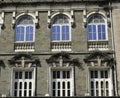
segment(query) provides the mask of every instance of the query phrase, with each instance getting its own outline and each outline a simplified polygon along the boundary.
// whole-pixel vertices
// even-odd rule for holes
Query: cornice
[[[111,0],[0,0],[0,4],[20,4],[18,5],[23,4],[36,4],[41,3],[39,4],[45,3],[43,4],[50,3],[54,4],[55,2],[55,4],[58,3],[78,3],[81,2],[79,3],[87,2],[85,3],[90,2],[88,3],[92,2],[91,3],[95,2],[99,3],[97,2],[103,2],[104,3],[109,1]],[[118,0],[113,0],[116,1]]]

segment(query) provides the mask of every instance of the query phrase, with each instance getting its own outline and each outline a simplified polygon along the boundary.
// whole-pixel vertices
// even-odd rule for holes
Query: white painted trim
[[[49,88],[49,95],[52,96],[52,92],[51,87],[52,79],[51,81],[52,78],[51,71],[52,73],[51,68],[50,66],[48,69],[48,74],[49,72],[48,77],[49,86],[48,84]]]
[[[70,96],[74,96],[74,69],[75,68],[71,67],[65,69],[61,67],[62,68],[58,68],[54,67],[56,68],[52,67],[49,67],[49,95],[52,96],[52,81],[55,81],[53,80],[52,79],[52,72],[53,70],[60,71],[60,77],[63,78],[61,77],[62,73],[61,72],[65,70],[66,72],[67,70],[70,71],[70,79],[68,79],[68,81],[69,81],[71,86],[70,87],[70,92],[71,90]],[[64,79],[57,79],[59,80],[54,82],[62,81],[60,82],[64,81]],[[60,97],[62,95],[62,91],[60,94],[61,94]],[[67,79],[65,79],[65,82],[66,82]],[[62,89],[63,88],[59,89],[62,90]],[[62,83],[61,86],[62,88]],[[67,89],[67,88],[66,87],[66,89]]]
[[[98,11],[100,12],[93,11],[89,13],[85,16],[88,18],[93,15],[96,14],[102,15],[103,17],[107,19],[106,15],[105,14],[105,13]]]
[[[13,87],[13,80],[14,82],[13,78],[14,76],[13,71],[13,67],[11,70],[11,85],[10,92],[10,96],[13,97],[13,90],[14,92]]]
[[[103,70],[99,69],[98,70],[92,69],[93,70],[89,69],[89,90],[91,95],[91,90],[90,84],[91,86],[91,80],[93,83],[94,87],[92,89],[94,89],[94,96],[100,96],[101,96],[102,93],[101,92],[101,90],[103,90],[105,95],[104,95],[105,97],[107,92],[106,89],[108,90],[108,96],[113,96],[113,92],[111,91],[113,91],[112,78],[112,69],[108,68],[110,69],[105,70],[104,68]],[[101,71],[104,71],[104,77],[105,75],[105,71],[109,72],[108,73],[108,77],[106,78],[101,78],[100,73],[101,75]],[[98,83],[98,87],[97,90],[100,91],[98,94],[99,95],[96,95],[96,81]],[[94,73],[93,72],[94,75],[92,79],[90,76],[90,72],[93,71]],[[97,72],[98,73],[97,76],[99,77],[95,77],[95,73],[96,70]],[[106,86],[106,82],[108,82],[108,88],[104,87]],[[103,81],[103,88],[101,88],[101,84]]]
[[[62,14],[66,16],[70,19],[71,19],[71,15],[69,13],[65,12],[57,12],[51,15],[51,19],[54,19],[54,17],[60,14]]]
[[[110,92],[111,96],[114,96],[113,89],[113,84],[112,86],[113,82],[113,78],[112,74],[112,70],[111,67],[109,73],[110,71],[110,77],[111,81],[110,79],[111,85],[110,84],[111,91]]]
[[[34,24],[36,19],[36,18],[34,14],[30,13],[22,13],[17,16],[16,17],[16,21],[20,19],[18,18],[20,18],[25,15],[31,16],[34,20]]]
[[[100,15],[104,19],[105,23],[99,23],[98,25],[100,24],[104,24],[105,25],[105,29],[106,29],[106,39],[105,40],[98,40],[98,32],[96,33],[97,35],[96,35],[97,36],[97,40],[95,40],[96,41],[98,40],[98,41],[105,41],[108,40],[108,25],[107,25],[107,18],[106,15],[103,13],[102,12],[92,12],[87,15],[87,25],[88,25],[88,21],[92,16],[94,16],[95,14]],[[97,28],[98,28],[97,23],[95,23],[95,26],[97,26]],[[94,24],[94,23],[89,23],[89,24]],[[94,41],[94,40],[91,40],[91,41]],[[98,29],[97,29],[98,30]],[[89,40],[90,41],[90,40]]]
[[[74,84],[75,79],[74,81],[75,77],[74,78],[75,74],[74,76],[75,72],[74,71],[74,67],[75,66],[71,67],[71,72],[72,76],[71,74],[72,78],[72,96],[74,96],[75,91],[74,90],[75,86],[74,88],[75,84],[74,86],[75,82]]]
[[[16,23],[17,26],[15,27],[22,27],[20,26],[24,27],[24,41],[15,41],[18,42],[24,42],[22,43],[27,42],[35,42],[35,24],[29,24],[31,25],[27,24],[29,25],[23,25],[25,24],[21,25],[22,24],[18,25]],[[31,41],[26,41],[26,27],[29,27],[27,26],[32,26],[33,28],[33,40]],[[16,31],[15,32],[16,34]],[[15,37],[16,37],[16,36],[15,35]]]
[[[36,67],[32,68],[25,68],[27,69],[21,68],[14,68],[16,67],[12,68],[11,75],[11,93],[10,91],[11,96],[15,97],[14,96],[14,81],[18,82],[19,83],[20,81],[23,82],[23,83],[25,82],[23,81],[29,82],[27,83],[27,86],[30,81],[31,83],[32,82],[31,96],[35,96],[35,83],[36,71]],[[21,79],[14,79],[15,76],[13,75],[15,75],[14,72],[15,71],[21,71],[23,75],[25,75],[25,71],[31,71],[32,73],[32,79],[28,80],[30,79],[24,79],[23,76],[21,77],[25,80],[24,81],[23,80]],[[22,91],[22,97],[24,93],[23,94],[24,88],[20,91]],[[29,94],[27,91],[26,95],[29,96],[28,94]],[[19,95],[19,92],[16,94]],[[24,86],[24,84],[22,86],[23,88]],[[17,90],[19,90],[18,87]],[[28,89],[27,90],[28,92]],[[18,80],[19,80],[19,81],[18,81]]]

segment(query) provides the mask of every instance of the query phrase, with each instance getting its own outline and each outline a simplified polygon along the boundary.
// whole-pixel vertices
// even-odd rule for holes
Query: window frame
[[[18,20],[16,21],[15,32],[15,42],[20,42],[20,43],[29,42],[34,42],[35,40],[35,22],[33,17],[29,15],[22,15],[24,16],[20,16]],[[17,37],[17,27],[24,27],[24,40],[22,41],[20,40],[18,41],[16,37]],[[31,27],[32,25],[33,29],[33,35],[32,39],[34,40],[31,40],[27,41],[26,38],[27,33],[26,30],[27,27]],[[33,24],[19,24],[20,21],[24,21],[24,17],[29,17],[30,19],[31,21],[32,19]],[[30,33],[30,32],[29,31],[29,33]]]
[[[28,95],[30,92],[27,91],[31,90],[32,93],[31,94],[31,96],[35,96],[35,84],[36,70],[35,68],[25,68],[27,69],[19,68],[12,68],[11,79],[11,96],[15,97],[20,97],[19,92],[20,91],[19,86],[21,85],[18,85],[16,91],[17,89],[17,96],[15,96],[15,92],[14,94],[15,88],[15,82],[18,83],[22,82],[21,83],[23,84],[21,89],[21,93],[22,91],[21,95],[22,93],[21,97],[25,97],[23,92],[26,91],[27,95],[25,96],[29,97],[27,96],[31,97]],[[32,72],[32,78],[31,79],[27,78],[25,78],[25,72]],[[17,79],[15,77],[15,72],[22,72],[22,77]],[[31,89],[28,88],[24,89],[26,88],[22,88],[25,87],[24,84],[26,81],[27,85],[28,85],[31,81],[32,85]]]
[[[102,16],[104,15],[98,14],[93,14],[89,16],[87,20],[87,34],[88,36],[87,37],[88,41],[108,41],[108,32],[107,27],[108,29],[107,25],[107,21],[106,17]],[[96,33],[96,39],[92,38],[93,39],[89,39],[88,25],[89,26],[95,26],[96,31],[95,35]],[[103,26],[101,25],[105,26],[105,39],[101,38],[100,40],[99,38],[99,30],[98,32],[99,27],[97,26]],[[92,19],[93,20],[95,20],[95,16],[100,17],[99,20],[99,22],[95,23],[96,22],[88,22]],[[104,22],[100,22],[100,19],[101,17],[103,21],[104,19]],[[102,31],[100,34],[103,33]],[[92,34],[93,35],[93,31]],[[92,27],[92,29],[93,29],[93,28]],[[92,37],[93,37],[94,36],[92,36]]]
[[[88,81],[89,88],[90,96],[107,96],[106,93],[107,93],[106,89],[107,90],[109,91],[109,95],[108,96],[113,96],[113,92],[111,91],[113,91],[112,80],[112,70],[110,68],[100,69],[95,69],[91,68],[93,69],[89,69],[88,75],[89,73],[89,80],[88,78],[89,83]],[[100,76],[101,72],[100,74],[101,71],[104,71],[102,72],[107,71],[108,75],[108,77],[102,77]],[[94,75],[91,79],[91,71],[95,72],[96,70],[97,74],[98,77],[97,78],[94,72]],[[107,85],[104,83],[108,82],[108,86],[109,84],[108,88],[104,87],[105,86]],[[91,88],[91,82],[93,82],[93,88]],[[103,82],[103,88],[100,87],[102,82]],[[102,89],[105,95],[102,95],[101,90],[102,92]],[[96,81],[98,84],[98,89],[96,86]],[[92,95],[91,89],[92,90],[93,90],[94,95]],[[96,94],[96,90],[98,90],[98,95]]]
[[[67,42],[71,41],[71,25],[69,17],[63,14],[58,15],[54,16],[52,20],[51,31],[51,42]],[[53,32],[52,31],[52,27],[55,26],[59,26],[60,28],[60,40],[53,40],[52,37]],[[69,29],[69,37],[67,41],[67,39],[63,40],[62,38],[63,34],[62,36],[63,32],[62,34],[62,27],[64,26],[68,26],[69,27],[68,31]],[[63,17],[67,18],[68,22],[69,23],[55,23],[53,22],[58,21],[56,20],[60,18],[58,17],[62,17],[65,18]]]
[[[73,71],[74,71],[72,67],[70,68],[59,68],[61,69],[57,68],[50,67],[49,70],[49,74],[50,72],[49,77],[49,82],[50,80],[49,85],[49,92],[50,96],[53,96],[53,90],[59,90],[57,89],[59,88],[54,89],[53,86],[53,82],[57,83],[60,82],[61,87],[62,85],[62,83],[68,81],[66,82],[70,82],[70,90],[69,88],[70,92],[70,96],[74,96],[74,78]],[[61,88],[59,89],[60,91],[60,97],[66,97],[69,95],[65,94],[65,96],[63,96],[63,92],[61,91],[65,90],[66,94],[67,92],[66,93],[67,89],[68,91],[67,86],[64,86],[67,88],[63,89],[65,88]],[[59,71],[60,72],[60,76],[58,79],[57,77],[53,79],[53,71]],[[69,71],[70,73],[69,72],[70,76],[71,77],[66,78],[61,75],[63,75],[62,72],[64,71]],[[54,97],[58,97],[58,93],[57,91]]]

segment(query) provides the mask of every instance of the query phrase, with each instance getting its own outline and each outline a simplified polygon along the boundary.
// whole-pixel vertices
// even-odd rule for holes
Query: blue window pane
[[[20,31],[20,28],[18,27],[16,27],[16,41],[19,41],[20,32],[19,34]]]
[[[24,41],[24,32],[25,34],[24,29],[26,29],[22,26],[19,28],[21,29],[20,32],[20,41]]]
[[[65,25],[67,26],[62,26],[62,40],[69,40],[69,26]]]
[[[88,34],[88,40],[92,40],[92,36],[91,29],[91,25],[89,25],[87,26]]]
[[[26,41],[33,41],[33,27],[31,26],[27,26],[26,29]]]
[[[65,40],[66,38],[66,27],[64,26],[62,26],[62,40]]]
[[[92,33],[88,33],[88,40],[92,40]]]
[[[106,38],[106,32],[105,25],[102,25],[102,39],[105,40]]]
[[[52,37],[51,35],[52,38],[52,41],[55,40],[55,27],[53,25],[51,29],[53,29],[50,31],[52,31],[52,35],[51,33]]]
[[[30,41],[33,41],[33,34],[31,34],[30,37]]]
[[[19,41],[19,36],[21,35],[17,34],[16,35],[16,41]]]
[[[105,40],[106,39],[106,35],[105,32],[106,34],[105,29],[105,25],[98,25],[98,40]]]
[[[93,40],[96,40],[96,33],[93,33]]]
[[[101,29],[101,25],[98,25],[98,40],[102,39],[101,38],[101,33],[102,35]]]
[[[56,26],[57,28],[57,32],[56,30],[57,36],[57,40],[60,40],[60,26]]]
[[[101,33],[102,31],[102,25],[98,25],[98,33]]]
[[[102,35],[102,39],[105,40],[106,38],[106,36],[104,32]]]
[[[93,30],[92,28],[93,32],[93,40],[94,40],[98,39],[96,37],[96,32],[97,34],[96,29],[96,25],[94,25],[92,26]]]
[[[52,36],[52,41],[56,40],[60,40],[60,26],[52,26],[52,34],[51,38]]]
[[[89,32],[87,33],[92,32],[92,30],[91,25],[88,25],[88,29],[87,27],[88,31]]]
[[[92,25],[92,32],[96,33],[96,25]]]
[[[16,27],[16,41],[24,41],[24,27],[22,26],[18,26],[20,27]]]
[[[96,40],[96,25],[88,25],[88,40]]]
[[[101,40],[102,38],[101,33],[98,33],[98,40]]]
[[[69,26],[66,26],[66,40],[69,40],[70,35],[68,34],[70,34],[69,30]]]
[[[106,33],[105,32],[105,25],[102,25],[102,32]]]

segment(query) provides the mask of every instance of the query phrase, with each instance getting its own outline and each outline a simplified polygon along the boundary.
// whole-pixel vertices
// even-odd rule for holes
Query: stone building
[[[0,0],[0,96],[5,97],[28,97],[32,96],[36,97],[51,96],[67,96],[79,96],[77,97],[86,96],[120,96],[120,73],[119,69],[120,61],[120,44],[119,46],[120,38],[120,27],[119,29],[120,21],[120,0]]]

